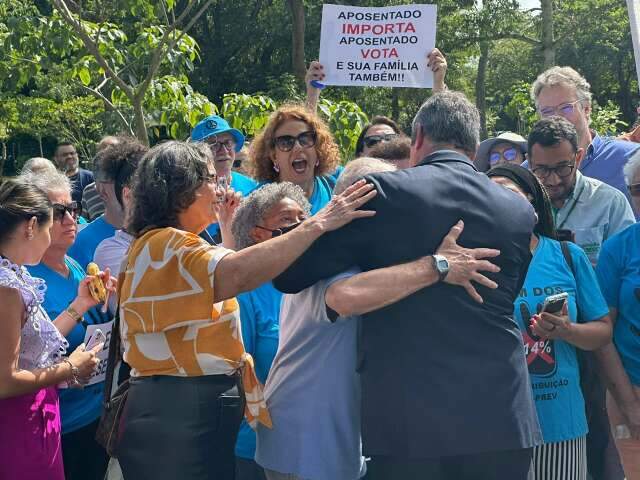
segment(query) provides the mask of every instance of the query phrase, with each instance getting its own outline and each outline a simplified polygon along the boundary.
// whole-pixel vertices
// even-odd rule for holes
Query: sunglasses
[[[60,204],[56,203],[52,205],[53,213],[53,221],[62,221],[67,213],[71,215],[74,220],[78,218],[81,212],[81,208],[79,204],[74,201],[67,205]]]
[[[394,133],[392,134],[376,135],[372,135],[364,138],[364,143],[367,148],[370,148],[381,142],[387,142],[393,139],[399,135]]]
[[[628,188],[629,191],[631,196],[637,197],[640,196],[640,183],[634,183],[636,184],[629,185]]]
[[[271,229],[258,225],[255,226],[258,228],[271,232],[272,236],[272,238],[278,237],[287,233],[299,226],[302,222],[298,222],[291,225],[276,229]]]
[[[274,146],[279,150],[283,152],[289,152],[293,149],[296,142],[303,148],[310,148],[316,145],[317,133],[313,131],[305,131],[296,136],[286,135],[276,137],[273,142]]]
[[[489,159],[490,164],[493,165],[499,162],[503,158],[508,162],[512,162],[516,160],[517,156],[517,150],[514,148],[509,148],[501,152],[494,152],[490,154]]]

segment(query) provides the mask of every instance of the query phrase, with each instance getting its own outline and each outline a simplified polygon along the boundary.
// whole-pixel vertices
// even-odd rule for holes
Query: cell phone
[[[559,294],[548,296],[543,303],[542,312],[554,314],[559,313],[562,309],[565,303],[568,299],[568,294],[565,292]]]
[[[96,330],[90,338],[87,343],[85,347],[85,350],[90,350],[94,348],[98,344],[106,342],[106,337],[104,333],[103,333],[101,329],[96,329]]]
[[[557,230],[556,231],[556,239],[559,241],[566,241],[575,243],[575,235],[573,231],[566,229],[559,229]]]

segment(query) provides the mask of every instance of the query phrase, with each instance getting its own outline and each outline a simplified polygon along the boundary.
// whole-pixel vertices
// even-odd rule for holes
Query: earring
[[[534,211],[535,222],[536,226],[539,222],[539,217],[537,213],[537,212]]]
[[[274,162],[273,167],[274,171],[278,173],[280,172],[280,170],[279,166],[275,163]]]
[[[27,238],[28,240],[32,240],[34,236],[32,231],[29,231],[27,234]]]
[[[318,158],[315,164],[316,167],[318,167],[320,163]]]

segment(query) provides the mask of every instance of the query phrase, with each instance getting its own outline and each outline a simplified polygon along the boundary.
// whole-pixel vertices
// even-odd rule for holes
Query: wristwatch
[[[70,306],[65,309],[65,311],[76,323],[80,323],[82,321],[83,317],[82,315],[78,313],[75,309]]]
[[[441,282],[445,279],[449,272],[450,267],[447,258],[441,255],[434,254],[432,255],[433,263],[434,267],[437,272],[439,276],[439,281]]]

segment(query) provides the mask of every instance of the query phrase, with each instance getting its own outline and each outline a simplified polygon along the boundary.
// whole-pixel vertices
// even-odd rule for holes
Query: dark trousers
[[[530,472],[533,448],[523,449],[483,453],[479,454],[444,457],[429,459],[406,459],[394,457],[373,456],[368,464],[367,480],[497,480],[501,479],[516,480],[527,480]]]
[[[155,376],[132,379],[130,388],[122,416],[117,454],[125,480],[193,480],[233,480],[235,467],[234,449],[244,405],[235,388],[237,378],[224,375],[187,377]]]
[[[96,421],[75,431],[62,435],[62,448],[65,476],[66,480],[102,480],[106,471],[108,460],[108,456],[104,448],[95,441],[95,437],[98,421]]]
[[[266,476],[263,468],[254,461],[256,460],[245,459],[247,458],[236,457],[236,461],[235,480],[266,480]]]

